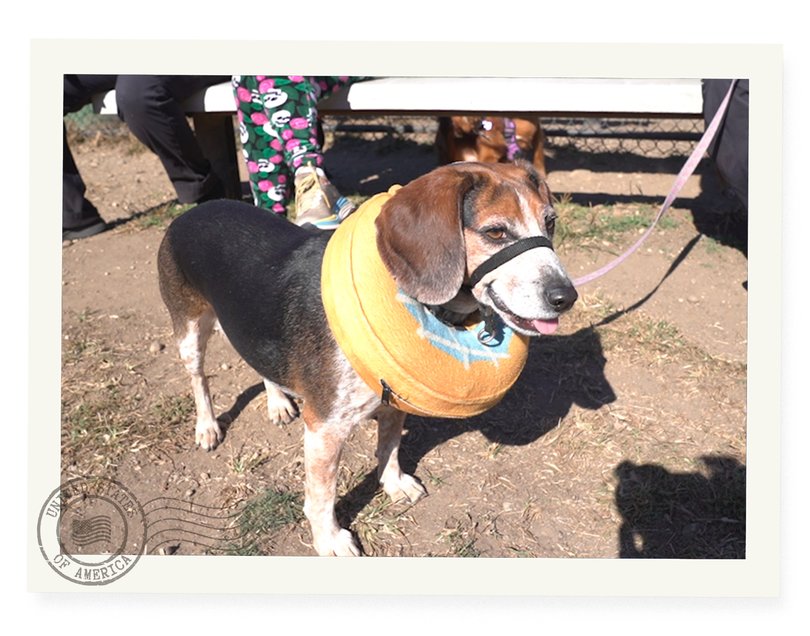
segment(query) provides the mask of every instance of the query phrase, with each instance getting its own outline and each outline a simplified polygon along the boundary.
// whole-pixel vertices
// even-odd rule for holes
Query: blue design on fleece
[[[419,336],[429,340],[433,346],[457,359],[467,368],[474,361],[490,361],[497,367],[499,360],[509,358],[509,345],[514,332],[498,318],[492,339],[485,344],[481,343],[478,338],[478,334],[484,322],[472,329],[454,328],[442,322],[423,305],[399,291],[397,299],[419,323],[417,330]]]

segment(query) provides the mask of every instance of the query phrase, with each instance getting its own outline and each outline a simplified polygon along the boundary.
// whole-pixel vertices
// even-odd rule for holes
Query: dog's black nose
[[[556,311],[563,312],[571,308],[579,296],[576,290],[572,285],[568,284],[551,288],[546,291],[546,300]]]

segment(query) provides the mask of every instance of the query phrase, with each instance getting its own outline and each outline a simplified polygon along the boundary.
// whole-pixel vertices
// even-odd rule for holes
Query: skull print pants
[[[290,200],[295,170],[304,165],[320,167],[323,163],[322,146],[317,108],[317,102],[322,96],[360,79],[343,76],[314,77],[292,76],[263,76],[241,75],[232,78],[241,143],[255,205],[284,215]]]

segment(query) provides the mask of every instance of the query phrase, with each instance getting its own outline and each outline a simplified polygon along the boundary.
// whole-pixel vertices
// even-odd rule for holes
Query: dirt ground
[[[402,446],[402,466],[421,480],[430,495],[413,506],[390,504],[375,482],[375,431],[371,425],[358,426],[340,467],[338,516],[355,532],[366,554],[392,556],[734,558],[745,557],[747,263],[744,227],[705,161],[652,238],[618,270],[580,289],[580,298],[555,335],[534,340],[524,375],[501,404],[481,417],[457,421],[408,418]],[[157,159],[132,140],[86,139],[72,145],[90,197],[106,220],[118,222],[110,232],[63,245],[62,477],[95,475],[113,478],[128,487],[143,505],[150,525],[148,553],[312,555],[309,530],[301,511],[303,487],[302,423],[279,428],[267,422],[261,379],[237,357],[224,337],[213,338],[207,358],[215,409],[227,432],[223,443],[210,454],[194,448],[194,403],[157,287],[155,253],[169,220],[183,211]],[[659,207],[685,158],[549,149],[549,184],[559,200],[558,250],[572,278],[592,271],[633,242]],[[338,134],[331,139],[326,162],[339,189],[358,199],[425,173],[437,164],[431,143],[397,135],[373,139]]]

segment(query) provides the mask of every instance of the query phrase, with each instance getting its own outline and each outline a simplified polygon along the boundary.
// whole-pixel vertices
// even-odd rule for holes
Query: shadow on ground
[[[342,192],[362,196],[369,196],[385,190],[395,184],[403,185],[437,167],[437,156],[433,146],[394,136],[371,141],[348,137],[337,137],[334,145],[325,153],[325,161],[333,181]],[[677,198],[674,206],[691,211],[697,231],[719,243],[737,249],[747,256],[747,215],[742,211],[736,199],[728,195],[710,160],[704,159],[697,167],[696,174],[700,181],[700,195],[695,198]],[[632,172],[671,175],[673,184],[687,157],[679,156],[655,158],[629,153],[596,153],[573,149],[557,149],[547,163],[550,171],[568,171],[586,169],[591,172]],[[598,192],[570,193],[570,201],[581,206],[628,204],[660,206],[664,203],[664,196],[639,194],[610,194]],[[367,161],[369,153],[374,155],[374,162]]]
[[[677,198],[673,206],[690,211],[696,228],[699,232],[723,245],[735,248],[747,257],[747,217],[736,198],[729,194],[720,179],[712,162],[705,158],[698,166],[695,172],[700,181],[700,194],[693,198]],[[567,149],[555,154],[555,159],[549,163],[552,170],[567,170],[586,169],[591,172],[633,172],[671,175],[673,184],[687,157],[677,156],[660,158],[646,157],[628,153],[596,153]],[[627,204],[651,205],[658,209],[665,202],[663,196],[638,193],[626,194],[613,194],[597,192],[578,192],[567,195],[571,202],[583,206]]]
[[[618,481],[615,498],[617,508],[623,518],[619,534],[619,550],[621,558],[652,558],[745,559],[746,535],[745,497],[746,467],[731,457],[702,457],[709,472],[708,477],[698,473],[671,473],[659,465],[622,462],[615,471]]]
[[[414,474],[419,463],[431,450],[462,434],[477,431],[494,443],[510,446],[523,446],[535,442],[557,426],[574,405],[587,409],[595,410],[616,400],[616,396],[604,373],[605,360],[600,335],[590,326],[570,335],[532,339],[527,364],[521,376],[500,404],[483,414],[473,418],[458,420],[426,418],[411,416],[407,417],[400,452],[400,462],[404,472]],[[359,512],[373,499],[379,487],[375,468],[338,502],[336,512],[344,527],[348,527]]]

